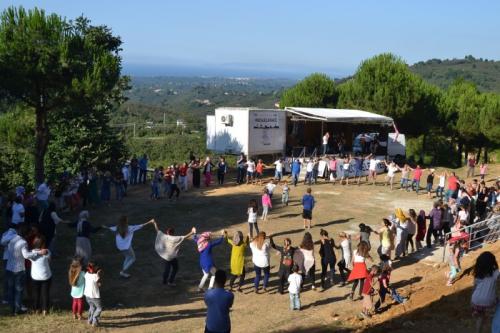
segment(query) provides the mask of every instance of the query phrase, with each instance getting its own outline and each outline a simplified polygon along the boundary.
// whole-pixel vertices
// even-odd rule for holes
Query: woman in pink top
[[[329,177],[334,185],[337,177],[337,161],[335,157],[334,157],[330,159],[329,164],[329,169],[330,173]]]
[[[481,163],[480,166],[480,179],[483,180],[484,180],[487,169],[487,164],[483,163]]]
[[[263,190],[262,201],[263,211],[262,213],[261,220],[267,220],[267,217],[269,208],[272,208],[272,203],[271,198],[270,198],[268,189],[267,188]]]

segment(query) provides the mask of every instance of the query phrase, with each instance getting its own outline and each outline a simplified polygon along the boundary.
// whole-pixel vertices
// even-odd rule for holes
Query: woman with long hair
[[[252,261],[254,265],[255,274],[254,285],[255,293],[258,293],[262,272],[264,273],[263,286],[263,290],[267,293],[267,287],[270,275],[270,257],[269,253],[270,249],[270,243],[266,241],[266,233],[262,231],[251,241],[250,246],[252,253]]]
[[[391,258],[391,251],[393,250],[394,246],[394,233],[392,228],[392,224],[388,219],[384,218],[383,220],[382,218],[382,227],[379,231],[380,241],[380,246],[378,252],[379,256],[385,255],[389,258]]]
[[[203,164],[203,174],[205,178],[205,186],[208,187],[210,186],[212,177],[212,170],[215,166],[211,161],[210,157],[208,156],[207,156],[204,163]]]
[[[334,249],[336,246],[334,240],[330,238],[327,231],[321,228],[320,233],[321,238],[320,241],[320,249],[319,253],[321,258],[321,285],[324,290],[326,287],[325,279],[327,274],[328,266],[330,267],[330,284],[333,285],[334,283],[336,257]]]
[[[354,252],[353,264],[353,268],[349,276],[348,281],[353,282],[352,289],[349,299],[353,300],[356,289],[359,283],[359,297],[361,298],[364,282],[365,278],[368,276],[368,272],[366,264],[367,259],[371,260],[371,257],[369,253],[369,249],[368,245],[365,241],[361,241]]]
[[[259,233],[258,223],[257,219],[258,211],[258,204],[256,199],[251,199],[249,202],[247,210],[249,228],[250,234],[250,238],[254,239],[253,238],[253,229],[255,229],[256,233]]]
[[[305,232],[301,243],[298,251],[295,251],[294,256],[294,263],[298,265],[302,273],[303,279],[303,285],[307,277],[311,282],[311,289],[315,291],[315,268],[314,247],[314,243],[312,239],[312,235],[308,232]]]
[[[417,222],[417,226],[416,245],[417,251],[419,251],[423,248],[422,243],[422,241],[424,241],[426,233],[426,214],[424,210],[420,210],[416,220]]]
[[[122,268],[119,275],[125,278],[129,278],[131,276],[126,272],[132,265],[136,259],[134,251],[132,247],[132,241],[134,233],[138,230],[149,224],[153,224],[155,219],[152,219],[147,222],[143,224],[137,225],[129,225],[127,216],[121,216],[118,225],[110,227],[104,226],[102,227],[110,230],[115,233],[116,246],[120,252],[124,255],[124,260]]]
[[[69,283],[71,287],[72,307],[72,312],[75,319],[82,320],[83,306],[83,300],[85,283],[85,279],[84,277],[85,273],[82,268],[82,258],[77,256],[73,258],[68,271],[68,277]]]
[[[201,176],[200,175],[200,169],[201,165],[200,160],[199,158],[196,158],[190,162],[189,167],[192,172],[192,183],[193,187],[198,188],[200,187]]]
[[[414,240],[413,240],[417,232],[417,215],[414,209],[410,209],[409,212],[409,216],[407,222],[407,227],[408,233],[405,248],[406,246],[406,251],[408,252],[409,245],[411,245],[411,253],[415,252],[415,247]]]

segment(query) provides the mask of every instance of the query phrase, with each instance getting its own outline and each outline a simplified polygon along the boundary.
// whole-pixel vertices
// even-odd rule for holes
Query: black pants
[[[359,282],[360,289],[359,287],[359,295],[361,298],[365,279],[357,279],[353,281],[352,289],[351,294],[353,297],[355,292]]]
[[[224,173],[217,173],[218,184],[221,185],[223,185],[224,181]]]
[[[238,167],[237,183],[240,184],[244,182],[246,172],[245,168],[242,168]]]
[[[426,244],[428,248],[430,248],[432,247],[432,243],[431,239],[433,236],[436,243],[439,239],[439,231],[434,229],[432,221],[431,222],[427,231],[426,238]]]
[[[345,283],[347,280],[347,276],[349,275],[350,271],[347,267],[344,259],[340,260],[337,265],[338,266],[340,275],[343,282]]]
[[[33,290],[33,306],[34,310],[38,310],[47,311],[49,310],[49,298],[51,282],[51,277],[50,279],[41,281],[36,280],[32,280]]]
[[[243,266],[243,269],[242,274],[238,275],[232,275],[230,279],[229,284],[230,288],[232,288],[235,281],[236,281],[237,277],[239,277],[239,281],[238,285],[240,289],[244,284],[245,276],[245,270]]]
[[[174,260],[169,261],[165,260],[165,267],[163,275],[163,284],[169,283],[173,283],[177,272],[178,270],[178,262],[177,258],[172,259]]]
[[[279,283],[278,290],[279,293],[283,293],[284,291],[285,285],[288,281],[288,278],[290,274],[290,268],[286,267],[287,268],[281,268],[279,271],[278,275],[278,279]]]
[[[325,281],[328,270],[328,265],[330,268],[330,278],[332,282],[333,283],[335,272],[335,265],[336,261],[333,257],[331,260],[327,260],[326,258],[322,258],[321,261],[321,269],[322,267],[321,274],[321,285],[324,289],[325,285]]]
[[[405,247],[405,251],[407,254],[409,246],[411,243],[412,252],[415,248],[414,242],[413,240],[414,234],[408,234],[407,237]]]
[[[170,187],[170,191],[169,198],[170,200],[173,196],[174,192],[176,193],[176,198],[178,198],[180,193],[180,191],[177,185],[178,184],[171,184]]]
[[[303,281],[302,280],[302,284],[301,288],[305,283],[306,281],[306,277],[311,282],[312,286],[315,286],[315,265],[313,265],[310,269],[307,274],[302,273]]]

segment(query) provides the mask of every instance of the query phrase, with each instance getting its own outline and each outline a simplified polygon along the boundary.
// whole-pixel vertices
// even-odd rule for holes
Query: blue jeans
[[[131,171],[130,184],[133,185],[137,184],[138,170],[138,168],[134,167],[135,168],[131,168]]]
[[[305,181],[304,179],[304,184],[309,183],[307,184],[311,185],[313,177],[313,173],[311,172],[306,172]]]
[[[415,190],[418,195],[419,192],[420,182],[419,180],[413,179],[412,184],[411,182],[411,186],[412,190],[416,189]]]
[[[145,184],[146,183],[147,173],[147,169],[139,169],[139,183],[143,182],[141,183]]]
[[[300,173],[292,173],[293,183],[294,186],[296,186],[298,182],[299,174]]]
[[[282,176],[282,172],[278,171],[275,171],[275,179],[279,180],[280,181],[281,181],[283,174]]]
[[[440,186],[439,185],[436,189],[436,196],[442,198],[443,198],[443,194],[444,188]]]
[[[324,144],[322,145],[323,155],[326,155],[328,151],[328,144]]]
[[[21,310],[22,306],[22,301],[25,283],[26,276],[25,271],[15,273],[7,270],[8,288],[8,299],[9,303],[12,308],[13,312],[15,313]]]
[[[301,306],[300,299],[300,295],[297,293],[291,293],[289,294],[290,300],[290,309],[293,310],[300,310]]]
[[[86,300],[89,305],[88,323],[91,324],[98,324],[98,323],[100,319],[100,315],[102,311],[101,299],[99,298],[92,298],[86,297]]]
[[[171,261],[165,260],[165,269],[163,275],[163,284],[169,283],[173,283],[177,272],[178,270],[178,262],[177,258],[173,258],[175,259],[169,260]]]
[[[154,199],[158,199],[159,197],[159,184],[152,184],[152,188],[150,189],[152,189],[151,198]]]
[[[492,332],[500,332],[500,303],[498,304],[497,305],[496,310],[493,318],[492,325]]]
[[[129,249],[121,251],[125,258],[123,263],[122,270],[124,272],[126,272],[132,265],[135,261],[136,259],[134,251],[132,247],[129,248]]]
[[[254,281],[254,285],[255,289],[258,289],[259,287],[260,282],[261,278],[261,274],[263,271],[264,275],[263,284],[263,288],[267,288],[268,283],[270,275],[270,266],[262,268],[255,265],[254,266],[255,273],[256,275]]]

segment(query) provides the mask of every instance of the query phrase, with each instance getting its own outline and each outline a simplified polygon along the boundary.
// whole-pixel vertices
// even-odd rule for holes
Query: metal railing
[[[498,240],[500,237],[500,215],[496,215],[484,220],[475,223],[468,226],[465,226],[459,229],[445,234],[445,239],[446,241],[452,238],[452,234],[461,234],[467,233],[468,235],[467,239],[469,251],[479,248],[483,247],[483,245]],[[446,258],[447,246],[444,246],[443,251],[443,263]]]

